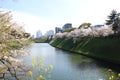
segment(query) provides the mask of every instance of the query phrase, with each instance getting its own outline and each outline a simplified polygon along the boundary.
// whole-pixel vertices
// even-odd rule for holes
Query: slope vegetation
[[[63,38],[65,39],[57,38],[59,39],[52,40],[50,43],[52,46],[62,49],[78,53],[84,55],[91,57],[94,57],[95,58],[104,60],[120,64],[120,47],[119,42],[120,44],[120,39],[116,38],[112,39],[108,38],[85,38],[77,40],[74,44],[73,41],[73,39]]]

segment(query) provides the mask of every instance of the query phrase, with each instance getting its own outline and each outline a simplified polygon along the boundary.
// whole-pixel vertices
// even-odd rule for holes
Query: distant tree
[[[106,20],[106,25],[111,25],[112,26],[112,30],[113,30],[115,34],[116,32],[117,34],[118,30],[120,23],[120,16],[119,18],[120,14],[119,12],[118,14],[116,10],[112,10],[109,16],[108,15],[108,20]]]
[[[81,28],[87,28],[91,26],[91,23],[83,23],[78,27]]]

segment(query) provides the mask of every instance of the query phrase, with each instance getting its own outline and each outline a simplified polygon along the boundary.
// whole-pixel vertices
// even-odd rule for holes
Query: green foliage
[[[16,49],[22,46],[22,45],[17,42],[17,41],[13,41],[9,43],[10,48],[12,49]]]
[[[91,26],[91,23],[83,23],[78,27],[81,28],[87,28]]]
[[[118,38],[111,39],[109,38],[85,38],[79,39],[75,42],[77,43],[73,43],[73,40],[71,39],[67,39],[68,38],[64,39],[57,39],[51,42],[50,44],[56,47],[70,51],[76,52],[81,54],[94,57],[109,61],[111,62],[118,63],[120,62],[120,56],[119,51],[120,53],[120,47],[119,43],[120,39]]]
[[[32,43],[33,43],[33,41],[29,39],[21,43],[17,42],[19,41],[14,40],[9,43],[9,49],[17,49],[23,47],[24,45],[28,45]]]
[[[108,17],[108,20],[106,20],[106,25],[111,25],[113,30],[114,30],[115,33],[117,33],[119,27],[120,21],[120,17],[119,19],[120,14],[119,12],[118,14],[116,10],[112,10],[112,11]]]
[[[106,25],[111,25],[114,21],[117,16],[117,11],[116,10],[112,10],[109,16],[108,15],[109,20],[106,20]]]
[[[17,48],[22,46],[27,45],[23,42],[27,42],[25,41],[29,40],[30,36],[30,34],[25,32],[23,28],[21,28],[23,27],[17,24],[12,21],[12,15],[10,13],[12,12],[8,12],[0,11],[0,57],[4,55],[11,55],[9,53],[9,49]]]

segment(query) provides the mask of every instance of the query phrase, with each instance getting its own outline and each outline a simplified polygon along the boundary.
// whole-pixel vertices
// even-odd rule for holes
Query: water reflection
[[[26,65],[30,65],[31,63],[32,58],[38,55],[39,55],[46,60],[45,61],[46,66],[51,65],[49,64],[53,64],[54,68],[51,75],[52,75],[52,76],[51,80],[96,80],[103,79],[103,80],[107,78],[106,72],[109,68],[104,66],[103,64],[101,65],[99,64],[102,64],[98,62],[93,59],[83,56],[69,52],[58,49],[53,47],[46,43],[38,43],[34,44],[30,49],[31,53],[29,56],[24,57],[24,64]]]

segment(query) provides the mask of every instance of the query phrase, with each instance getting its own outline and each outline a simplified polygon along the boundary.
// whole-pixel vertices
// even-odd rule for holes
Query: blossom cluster
[[[111,34],[115,33],[114,32],[112,29],[112,27],[108,26],[103,26],[99,27],[95,27],[97,28],[90,27],[86,29],[87,28],[79,28],[81,29],[77,28],[74,30],[70,32],[58,33],[52,37],[55,39],[58,38],[76,38],[89,37],[99,37],[104,36],[102,37],[109,36]]]

